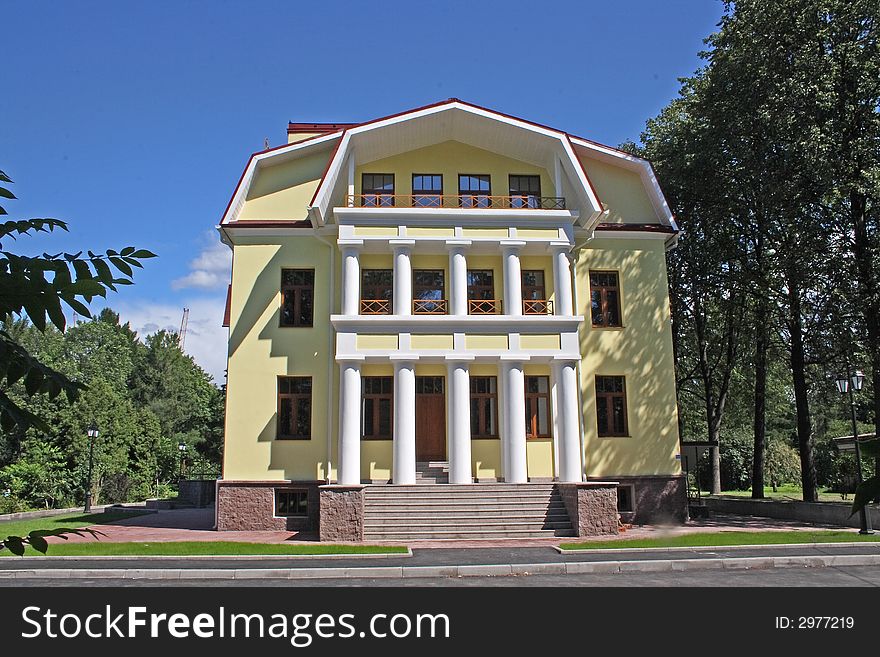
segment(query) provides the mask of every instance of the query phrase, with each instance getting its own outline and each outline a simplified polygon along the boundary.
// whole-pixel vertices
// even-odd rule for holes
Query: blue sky
[[[723,8],[717,0],[673,0],[446,2],[283,2],[263,1],[41,2],[35,0],[3,3],[3,73],[0,84],[0,168],[13,178],[17,200],[6,205],[11,217],[53,216],[70,222],[71,234],[23,241],[17,247],[27,251],[120,248],[131,244],[160,254],[136,275],[136,284],[108,300],[142,334],[161,328],[177,328],[183,306],[191,308],[186,348],[206,370],[223,380],[226,331],[221,326],[229,257],[218,245],[214,228],[251,151],[261,150],[266,137],[274,147],[286,142],[286,121],[364,121],[453,96],[612,145],[638,136],[645,122],[677,94],[677,79],[698,68],[702,39],[714,30]]]

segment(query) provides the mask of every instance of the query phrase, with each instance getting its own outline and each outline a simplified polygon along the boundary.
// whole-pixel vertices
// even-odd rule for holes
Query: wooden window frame
[[[277,412],[276,439],[281,440],[311,440],[312,427],[313,393],[312,376],[278,376],[276,385],[277,395]],[[307,398],[309,405],[308,434],[289,434],[284,432],[282,425],[282,406],[283,400],[291,399],[291,426],[295,427],[298,409],[297,400]],[[309,393],[291,392],[282,392],[282,381],[291,381],[297,379],[309,381]]]
[[[279,518],[302,517],[309,517],[309,497],[307,489],[289,488],[274,488],[274,502],[273,517]],[[299,499],[305,499],[305,504],[306,510],[303,512],[289,513],[283,514],[279,513],[279,495],[294,495]],[[297,504],[297,508],[301,505]]]
[[[542,269],[538,269],[532,270],[521,270],[521,290],[522,300],[533,300],[532,298],[526,295],[526,289],[540,289],[543,294],[539,297],[534,298],[537,300],[547,300],[546,291],[546,272]],[[524,277],[530,273],[536,273],[540,272],[542,276],[542,284],[539,286],[533,285],[525,286]]]
[[[361,402],[361,410],[364,406],[364,402],[367,398],[374,400],[373,407],[372,427],[378,430],[381,425],[381,404],[378,402],[383,399],[389,399],[389,419],[388,423],[389,431],[388,435],[380,434],[365,435],[365,417],[361,417],[361,439],[369,441],[376,440],[392,440],[394,429],[394,376],[364,376],[362,379]],[[389,392],[371,393],[365,393],[367,379],[388,379],[391,383]]]
[[[443,207],[443,193],[444,185],[443,174],[435,173],[412,173],[412,207]],[[427,190],[421,189],[417,190],[415,185],[416,177],[439,177],[440,181],[440,190]],[[430,202],[421,202],[422,198],[430,199]]]
[[[388,314],[393,314],[393,269],[379,268],[370,268],[368,269],[362,269],[360,279],[360,300],[362,305],[364,301],[373,301],[382,299],[387,300],[389,309]],[[364,281],[365,275],[369,272],[387,272],[391,274],[390,293],[387,298],[376,296],[375,291],[378,287],[373,286],[373,291],[370,292],[371,296],[367,296],[365,293]],[[360,313],[364,313],[362,309]]]
[[[279,314],[279,326],[282,328],[312,328],[314,324],[315,283],[315,268],[283,268],[281,275],[281,311]],[[310,290],[312,297],[312,306],[308,323],[298,323],[302,304],[302,290]],[[285,283],[285,276],[287,272],[311,272],[311,284],[305,285],[289,284]],[[285,303],[285,296],[288,294],[294,294],[294,323],[285,323],[283,310]]]
[[[589,270],[590,290],[590,306],[591,324],[593,328],[623,328],[622,298],[621,295],[620,276],[618,271],[614,270]],[[617,300],[617,316],[618,322],[614,324],[609,323],[608,296],[608,291],[612,291],[616,292]],[[594,291],[599,291],[600,299],[600,312],[602,319],[602,323],[594,323],[592,313],[592,297]],[[593,285],[593,274],[609,275],[613,275],[616,281],[616,285],[612,286],[606,285]]]
[[[635,513],[635,487],[631,484],[622,484],[617,486],[617,508],[619,513],[628,513],[630,514]],[[623,496],[628,497],[629,503],[629,508],[621,508],[621,492],[626,491]]]
[[[471,429],[471,439],[500,439],[498,419],[498,376],[470,376],[471,387],[469,394],[469,401],[475,399],[494,399],[494,416],[492,419],[492,423],[495,428],[495,433],[475,433]],[[473,382],[477,379],[495,380],[494,392],[481,393],[473,392]],[[478,405],[479,418],[477,423],[480,430],[485,430],[486,426],[486,415],[484,411],[484,404]],[[472,416],[469,419],[473,428]],[[472,410],[469,402],[469,413]]]
[[[618,375],[597,375],[595,376],[596,398],[597,426],[597,433],[599,437],[629,437],[628,409],[626,377]],[[613,406],[615,398],[621,398],[623,402],[623,432],[618,432],[614,431],[613,426]],[[599,391],[599,378],[609,378],[620,379],[622,383],[622,391],[609,393]],[[600,404],[604,404],[609,425],[603,433],[599,424],[598,416]]]
[[[508,189],[511,207],[541,208],[541,176],[534,174],[509,174],[508,178],[509,180]],[[537,180],[537,192],[533,193],[529,192],[525,193],[521,191],[513,189],[513,183],[514,179],[532,179]],[[515,199],[519,199],[520,205],[516,205]],[[528,199],[535,199],[531,204]]]
[[[475,209],[483,209],[492,207],[492,189],[491,174],[458,173],[458,187],[459,207]],[[473,190],[462,190],[462,178],[470,178],[485,179],[489,187],[485,192],[479,191],[475,194]],[[473,199],[479,197],[485,197],[485,205]],[[464,197],[470,197],[469,205],[464,203]]]
[[[361,193],[360,197],[362,206],[367,207],[392,207],[395,205],[396,181],[394,173],[364,172],[361,176]],[[392,189],[390,193],[384,190],[378,191],[376,187],[372,186],[367,188],[365,184],[367,176],[373,176],[390,177]],[[367,196],[372,196],[377,197],[376,202],[367,202]]]
[[[532,421],[526,423],[526,436],[527,440],[547,439],[552,437],[552,426],[551,389],[549,376],[543,375],[526,375],[524,378],[525,400],[525,407]],[[528,391],[528,379],[533,378],[545,379],[547,382],[547,392],[545,393]],[[543,434],[538,433],[538,425],[539,421],[538,404],[542,404],[542,399],[546,407],[547,427],[547,432]],[[534,412],[532,412],[532,402],[534,402]]]

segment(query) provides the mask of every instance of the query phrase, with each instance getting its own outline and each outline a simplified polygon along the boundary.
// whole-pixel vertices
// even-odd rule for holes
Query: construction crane
[[[178,340],[180,349],[183,350],[184,349],[187,326],[188,321],[189,309],[184,307],[179,333],[178,334]]]

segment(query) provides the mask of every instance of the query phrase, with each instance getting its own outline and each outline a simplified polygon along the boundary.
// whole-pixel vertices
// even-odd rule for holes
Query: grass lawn
[[[623,539],[604,541],[594,541],[562,544],[558,547],[564,550],[586,549],[688,547],[714,546],[791,544],[857,542],[880,542],[880,534],[870,535],[860,535],[857,529],[850,530],[785,531],[773,532],[744,532],[738,531],[685,534],[660,538],[632,539]]]
[[[51,530],[63,528],[77,528],[110,523],[118,520],[145,514],[134,510],[134,512],[105,512],[86,514],[76,512],[53,516],[16,520],[0,521],[0,537],[4,538],[9,535],[24,536],[34,530]]]
[[[408,552],[406,546],[335,545],[331,544],[272,544],[218,541],[214,542],[105,543],[99,542],[50,544],[47,556],[188,556],[247,555],[349,555],[372,554],[399,554]],[[25,556],[43,556],[31,548],[26,549]],[[2,550],[0,556],[15,556],[6,550]]]

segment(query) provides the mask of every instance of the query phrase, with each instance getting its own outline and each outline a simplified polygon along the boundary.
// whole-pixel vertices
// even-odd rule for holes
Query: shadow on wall
[[[578,268],[583,271],[591,269],[615,269],[620,276],[623,329],[597,329],[591,327],[590,299],[588,291],[580,295],[578,312],[586,317],[579,336],[581,353],[586,355],[582,367],[582,412],[585,423],[585,467],[590,476],[634,474],[668,474],[678,471],[679,466],[674,457],[679,450],[674,365],[665,269],[665,252],[621,245],[622,251],[583,249],[578,256]],[[595,375],[625,375],[628,437],[598,437],[595,398]]]

